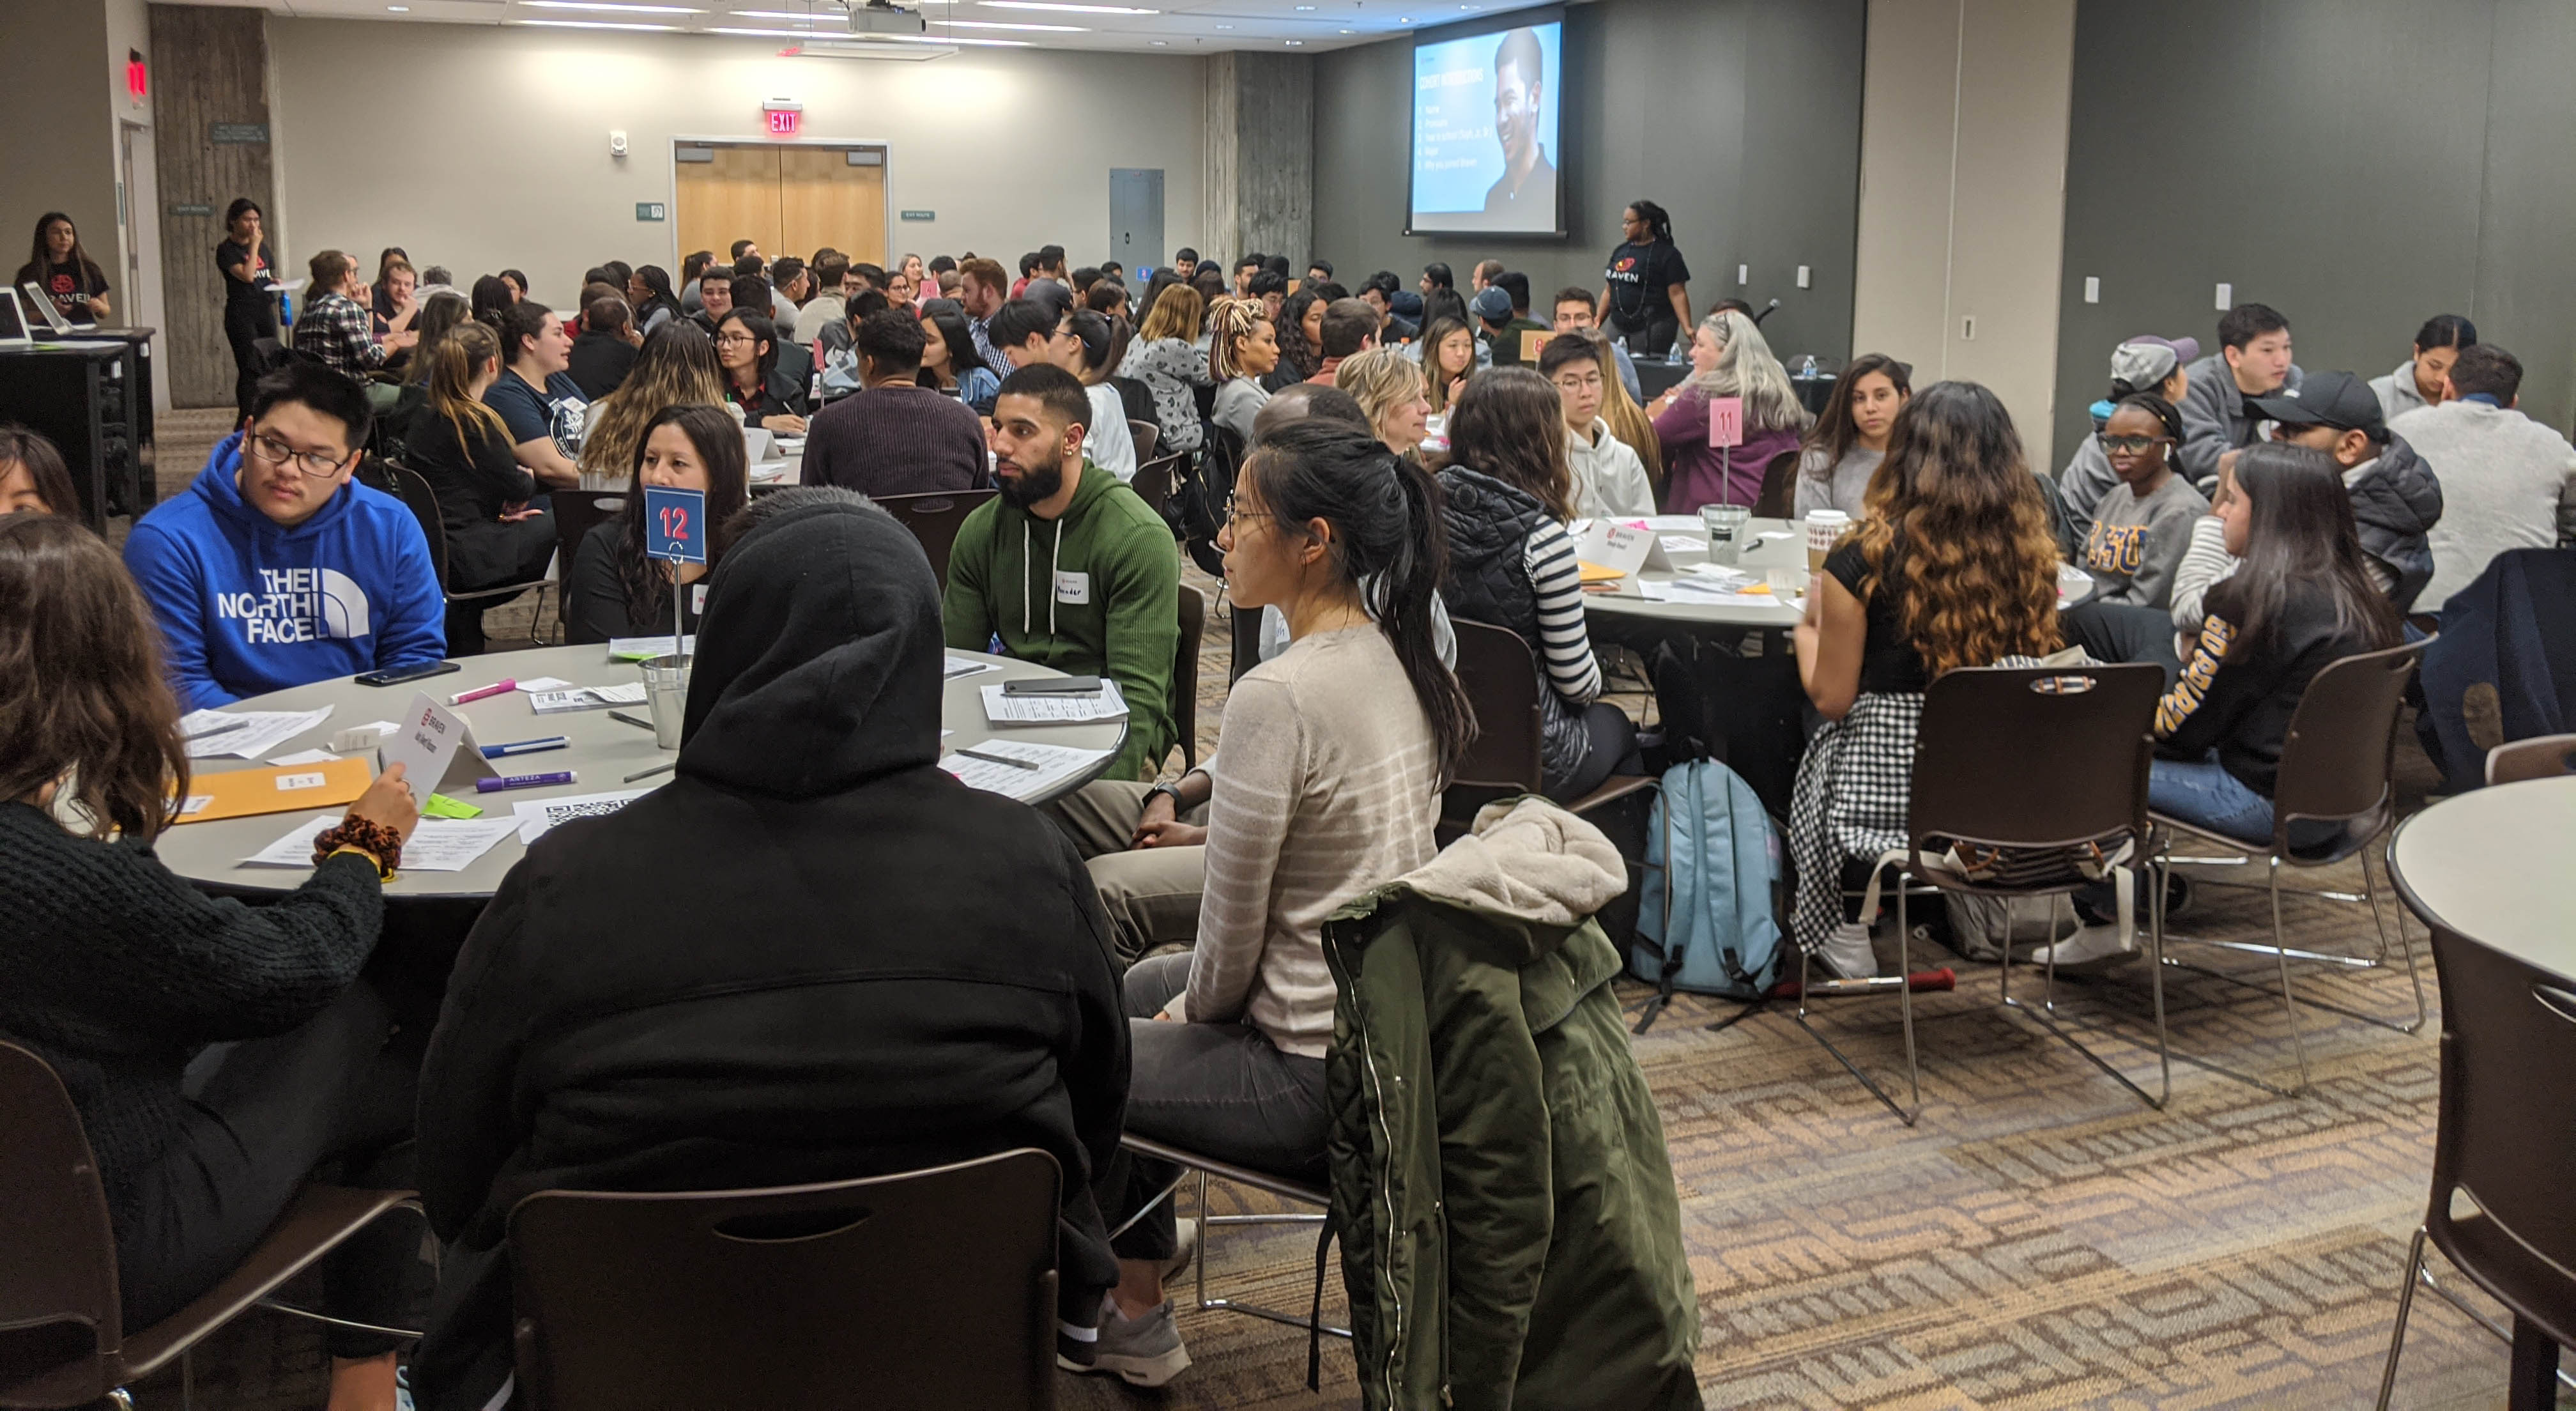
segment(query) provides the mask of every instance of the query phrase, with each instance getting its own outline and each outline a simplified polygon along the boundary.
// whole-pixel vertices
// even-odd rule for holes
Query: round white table
[[[1709,561],[1707,532],[1699,516],[1653,516],[1646,519],[1674,570],[1647,569],[1616,581],[1608,591],[1586,591],[1587,611],[1621,617],[1720,627],[1790,629],[1802,618],[1797,595],[1803,593],[1810,575],[1803,524],[1799,521],[1757,518],[1747,521],[1736,567],[1751,578],[1751,586],[1763,586],[1766,575],[1778,570],[1792,575],[1795,584],[1785,601],[1771,602],[1734,596],[1722,597],[1669,586],[1677,582],[1711,582],[1690,570]],[[2092,579],[2080,569],[2062,565],[2059,576],[2061,610],[2085,601],[2095,591]],[[1579,545],[1583,533],[1570,530]],[[1647,594],[1670,594],[1661,601]]]
[[[653,731],[619,721],[606,709],[536,715],[525,692],[515,691],[450,708],[469,723],[477,744],[487,746],[561,735],[569,747],[496,759],[494,766],[507,775],[574,771],[574,784],[462,795],[492,818],[508,817],[519,802],[657,787],[673,777],[669,770],[629,783],[625,776],[675,762],[678,753],[657,747]],[[460,671],[388,687],[368,687],[344,677],[243,700],[228,711],[310,711],[330,704],[334,712],[320,725],[273,748],[267,758],[324,748],[338,731],[398,716],[419,691],[438,701],[508,679],[558,678],[576,686],[616,686],[641,682],[635,663],[612,660],[605,645],[590,644],[463,657]],[[995,739],[1106,751],[1090,771],[1012,796],[1025,803],[1040,804],[1089,783],[1126,742],[1127,722],[1021,727],[997,733],[984,716],[981,688],[1015,679],[1064,674],[1036,664],[950,649],[948,656],[995,664],[1000,669],[949,679],[944,686],[942,756]],[[303,884],[310,869],[241,866],[242,862],[323,810],[301,810],[173,826],[156,840],[157,855],[176,875],[231,891],[285,892]],[[458,872],[401,871],[385,891],[395,898],[488,898],[526,850],[514,833]],[[198,774],[256,767],[263,761],[219,758],[191,761]],[[621,714],[650,719],[649,705],[618,706]]]
[[[2402,896],[2425,921],[2576,984],[2576,891],[2570,891],[2563,868],[2576,853],[2576,775],[2482,788],[2437,803],[2400,825],[2390,845],[2389,870]]]

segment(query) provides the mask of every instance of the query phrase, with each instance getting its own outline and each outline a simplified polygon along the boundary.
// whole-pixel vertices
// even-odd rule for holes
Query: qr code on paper
[[[578,819],[608,816],[624,808],[630,800],[618,799],[545,804],[545,817],[549,827]]]

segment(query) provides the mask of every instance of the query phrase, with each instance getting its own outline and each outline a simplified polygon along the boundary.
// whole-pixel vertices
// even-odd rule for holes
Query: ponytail
[[[1332,526],[1336,566],[1345,581],[1368,586],[1365,606],[1398,658],[1434,738],[1439,782],[1444,789],[1477,731],[1472,709],[1455,676],[1439,657],[1430,609],[1445,571],[1445,545],[1436,484],[1416,463],[1394,454],[1366,430],[1316,417],[1289,423],[1267,436],[1244,469],[1280,526],[1297,526],[1318,518]]]

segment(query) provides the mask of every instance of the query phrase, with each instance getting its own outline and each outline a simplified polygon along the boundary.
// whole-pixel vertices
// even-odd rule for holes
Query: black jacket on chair
[[[1053,825],[1026,806],[966,787],[938,768],[943,647],[936,585],[917,541],[885,512],[831,491],[776,513],[730,548],[712,578],[675,780],[616,813],[555,828],[511,872],[464,946],[422,1077],[421,1193],[446,1253],[437,1300],[411,1375],[423,1411],[481,1408],[511,1370],[513,1314],[506,1222],[515,1203],[539,1189],[676,1190],[764,1187],[908,1171],[1026,1146],[1048,1151],[1062,1167],[1061,1310],[1087,1327],[1117,1271],[1089,1184],[1121,1133],[1130,1054],[1108,929],[1084,865]]]

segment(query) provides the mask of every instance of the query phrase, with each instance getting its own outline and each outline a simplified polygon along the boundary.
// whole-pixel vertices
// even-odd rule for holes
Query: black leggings
[[[348,1163],[341,1176],[353,1184],[407,1187],[410,1136],[416,1070],[384,1053],[392,1019],[382,998],[362,980],[315,1018],[286,1035],[210,1049],[189,1071],[190,1110],[154,1165],[130,1180],[130,1208],[117,1233],[121,1311],[129,1337],[179,1310],[233,1272],[320,1164],[338,1158]],[[395,1212],[342,1243],[322,1264],[326,1312],[383,1327],[417,1326],[408,1305],[421,1237],[418,1218]],[[395,1338],[334,1328],[326,1336],[332,1356],[362,1359],[394,1349]]]
[[[1624,711],[1608,701],[1595,701],[1584,710],[1583,723],[1589,743],[1582,762],[1565,781],[1551,781],[1544,794],[1557,803],[1570,803],[1585,797],[1617,772],[1643,773],[1642,757],[1637,745],[1637,727]]]
[[[237,365],[236,395],[238,415],[245,417],[249,415],[259,371],[255,340],[263,337],[274,339],[279,337],[276,309],[269,296],[264,294],[257,303],[235,300],[227,302],[223,317],[224,330]]]
[[[1660,311],[1649,315],[1642,324],[1630,323],[1614,314],[1605,321],[1605,330],[1613,337],[1626,337],[1632,357],[1639,358],[1663,357],[1679,332],[1678,319],[1667,302]]]

